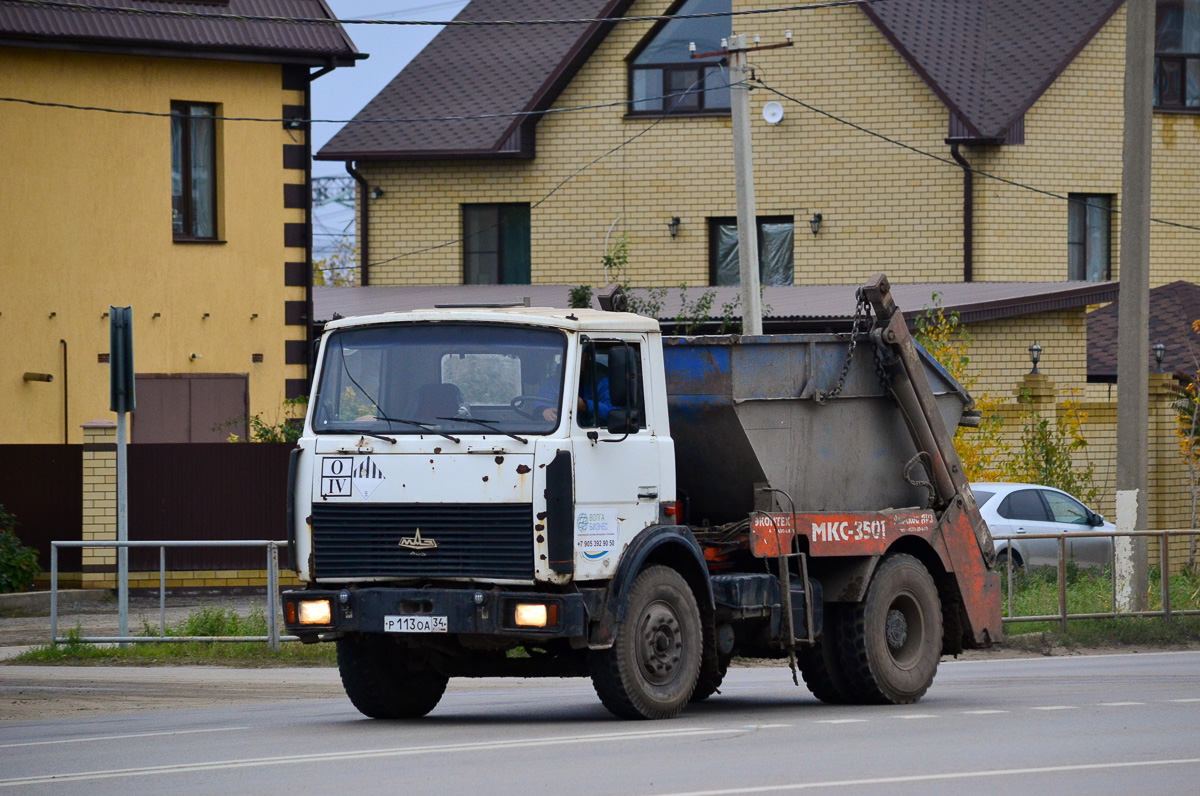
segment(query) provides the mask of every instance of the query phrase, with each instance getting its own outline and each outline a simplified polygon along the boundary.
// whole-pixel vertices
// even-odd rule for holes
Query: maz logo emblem
[[[398,547],[409,550],[416,554],[422,554],[420,551],[435,549],[439,546],[435,540],[422,538],[419,527],[417,528],[413,537],[406,537],[399,540]]]

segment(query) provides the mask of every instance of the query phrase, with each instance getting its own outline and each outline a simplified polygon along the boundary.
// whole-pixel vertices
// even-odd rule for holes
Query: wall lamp
[[[677,236],[681,222],[680,217],[675,216],[668,223],[668,229],[671,237],[673,240]]]
[[[1152,347],[1155,360],[1157,364],[1157,371],[1161,373],[1163,370],[1162,364],[1165,357],[1165,344],[1159,343]]]
[[[376,200],[380,198],[386,192],[380,187],[377,186],[371,190],[369,194],[371,198]]]
[[[48,373],[28,372],[23,373],[23,381],[28,382],[44,382],[48,383],[53,381],[53,375]]]
[[[814,236],[819,232],[823,219],[823,215],[820,213],[815,213],[809,220],[810,229]]]
[[[1039,375],[1038,366],[1043,349],[1036,341],[1028,348],[1030,360],[1032,363],[1032,368],[1029,375]]]

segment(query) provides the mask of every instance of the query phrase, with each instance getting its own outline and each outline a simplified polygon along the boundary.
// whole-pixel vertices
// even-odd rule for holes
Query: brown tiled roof
[[[1192,330],[1192,322],[1200,318],[1200,286],[1184,281],[1178,281],[1149,290],[1149,341],[1151,346],[1161,343],[1166,347],[1162,370],[1190,378],[1200,367],[1200,336]],[[1115,382],[1117,375],[1117,347],[1118,303],[1114,302],[1089,314],[1087,320],[1088,346],[1088,381]],[[1151,370],[1158,370],[1152,355],[1149,360]]]
[[[546,109],[611,28],[611,23],[604,25],[449,26],[445,28],[357,115],[355,119],[383,119],[514,113]],[[503,118],[388,124],[350,124],[342,128],[315,156],[321,160],[424,159],[459,157],[530,157],[533,153],[533,136],[537,118]],[[472,0],[455,19],[463,20],[619,17],[633,0]]]
[[[0,0],[0,44],[160,55],[247,59],[272,62],[346,65],[363,57],[340,25],[170,17],[117,12],[31,5],[11,0]],[[228,4],[208,2],[150,2],[132,3],[128,0],[88,0],[88,5],[182,11],[204,14],[231,14],[334,19],[324,0],[229,0]]]
[[[960,117],[973,138],[998,139],[1025,113],[1115,12],[1124,0],[888,0],[859,6],[942,101],[954,113]]]
[[[1010,283],[943,283],[892,284],[892,293],[898,306],[910,320],[924,308],[933,306],[935,292],[945,310],[957,312],[963,324],[1069,308],[1082,307],[1115,300],[1118,283],[1046,282]],[[531,306],[567,308],[570,285],[463,285],[443,286],[314,287],[314,317],[320,321],[332,320],[334,313],[347,317],[394,311],[406,311],[446,304],[520,303],[527,297]],[[855,308],[855,285],[795,285],[764,288],[763,303],[770,308],[765,323],[768,331],[788,331],[838,329],[849,325]],[[710,289],[716,293],[711,313],[719,317],[722,305],[737,299],[739,287],[692,287],[687,290],[688,301],[693,302]],[[668,289],[659,319],[669,324],[681,311],[680,288]],[[634,289],[634,295],[646,295],[644,290]]]

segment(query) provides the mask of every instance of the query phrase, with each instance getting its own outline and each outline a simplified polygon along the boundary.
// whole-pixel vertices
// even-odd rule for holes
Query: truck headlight
[[[332,621],[331,603],[327,598],[319,600],[303,600],[298,603],[299,625],[330,625]]]
[[[535,627],[541,628],[557,625],[557,604],[520,604],[515,605],[514,618],[514,624],[519,627]]]

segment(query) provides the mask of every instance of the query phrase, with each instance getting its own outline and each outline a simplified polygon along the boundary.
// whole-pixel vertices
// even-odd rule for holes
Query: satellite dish
[[[783,119],[784,113],[783,106],[778,101],[771,101],[764,105],[762,113],[764,120],[769,124],[773,125],[777,124]]]

